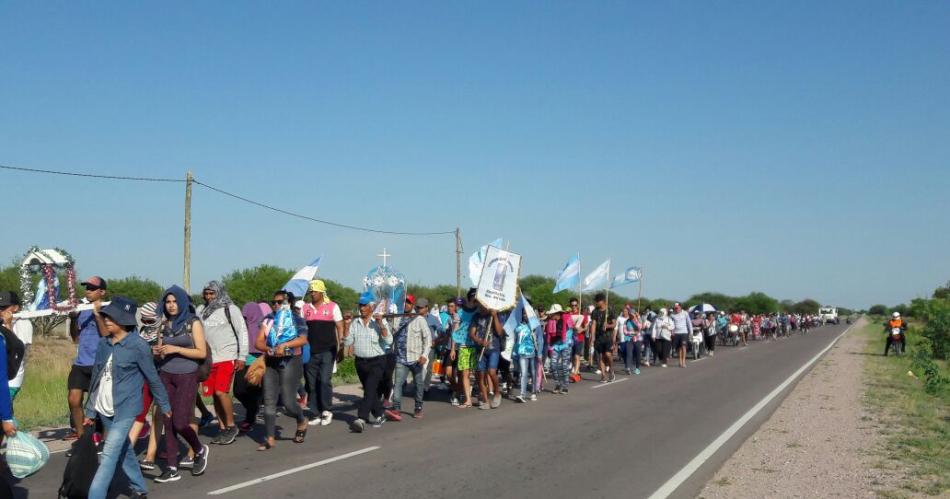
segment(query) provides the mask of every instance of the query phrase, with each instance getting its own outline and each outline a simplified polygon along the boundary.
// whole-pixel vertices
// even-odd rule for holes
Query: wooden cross
[[[384,267],[388,266],[388,258],[392,256],[392,255],[387,253],[385,248],[384,247],[382,254],[380,254],[376,255],[383,258],[383,265]]]

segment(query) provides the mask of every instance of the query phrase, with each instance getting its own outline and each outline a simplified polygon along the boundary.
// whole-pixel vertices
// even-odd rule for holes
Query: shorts
[[[479,358],[477,367],[477,371],[482,372],[489,370],[497,370],[499,365],[500,357],[500,352],[497,350],[485,350],[483,354]]]
[[[93,366],[83,366],[73,365],[68,375],[67,386],[69,390],[81,390],[84,392],[88,392],[90,387]]]
[[[574,357],[575,356],[584,356],[584,340],[576,340],[572,347]]]
[[[475,367],[476,357],[476,352],[474,348],[470,347],[462,347],[458,350],[457,359],[457,369],[460,371],[471,370]]]
[[[213,363],[207,380],[201,383],[203,388],[202,395],[206,397],[213,395],[213,393],[226,393],[230,392],[232,382],[234,375],[234,361],[225,361],[221,362]]]
[[[613,343],[608,340],[597,340],[595,347],[596,351],[601,354],[606,354],[612,352]]]
[[[681,346],[684,348],[688,347],[689,343],[689,334],[673,334],[673,349],[677,350],[681,348]]]

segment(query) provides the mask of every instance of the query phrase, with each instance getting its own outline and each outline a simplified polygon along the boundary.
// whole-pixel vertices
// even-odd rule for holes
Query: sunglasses
[[[273,305],[280,305],[284,304],[285,300],[272,300],[271,303]]]
[[[97,291],[101,289],[102,288],[92,285],[84,285],[85,290],[88,291]]]

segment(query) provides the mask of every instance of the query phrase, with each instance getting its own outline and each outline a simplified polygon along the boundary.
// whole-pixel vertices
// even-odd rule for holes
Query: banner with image
[[[492,310],[503,311],[511,309],[516,305],[518,292],[518,282],[522,257],[518,254],[503,250],[490,245],[487,250],[481,275],[478,283],[476,299],[487,308]]]

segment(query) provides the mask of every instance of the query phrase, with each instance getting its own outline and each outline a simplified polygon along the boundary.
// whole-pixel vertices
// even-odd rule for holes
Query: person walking
[[[547,345],[551,372],[555,385],[551,393],[567,395],[569,389],[570,361],[573,350],[568,325],[564,318],[563,310],[560,304],[554,303],[546,313],[547,319],[545,330],[545,344]]]
[[[158,371],[172,409],[171,415],[164,418],[165,433],[166,469],[155,481],[160,484],[180,480],[179,465],[179,435],[186,441],[194,454],[191,474],[196,477],[204,474],[208,465],[209,447],[200,443],[197,433],[189,424],[193,414],[194,402],[197,396],[199,361],[206,361],[208,348],[201,322],[195,314],[189,294],[177,285],[165,290],[159,303],[158,315],[162,323],[158,344],[151,349],[158,358]]]
[[[242,308],[242,313],[248,332],[248,352],[243,369],[236,372],[233,389],[233,393],[245,410],[244,419],[238,426],[239,432],[249,432],[256,422],[260,409],[260,403],[262,399],[262,387],[248,382],[247,377],[251,365],[264,353],[256,347],[256,342],[264,317],[271,313],[270,306],[264,303],[248,302]]]
[[[219,424],[219,432],[210,443],[214,444],[227,445],[233,443],[239,432],[234,419],[234,410],[231,394],[232,383],[235,373],[243,371],[248,351],[248,332],[241,310],[233,302],[222,284],[217,281],[210,281],[205,285],[202,295],[205,303],[198,307],[197,311],[202,323],[213,361],[208,379],[203,383],[204,391],[203,395],[212,397]]]
[[[264,352],[265,360],[265,370],[262,382],[264,405],[265,439],[256,450],[265,451],[272,449],[276,443],[276,424],[278,400],[282,400],[285,414],[296,420],[296,431],[293,438],[293,443],[302,444],[305,440],[308,425],[308,421],[300,405],[296,403],[297,392],[303,373],[302,348],[308,341],[308,326],[301,316],[293,311],[294,295],[287,291],[281,290],[274,293],[271,304],[274,311],[263,318],[255,343],[258,350]]]
[[[528,319],[527,312],[524,312],[520,322],[515,330],[515,343],[514,352],[517,356],[520,376],[519,383],[519,394],[515,399],[522,404],[530,397],[531,400],[537,400],[537,387],[541,384],[537,382],[537,364],[542,357],[541,353],[539,331],[531,330]],[[531,383],[529,396],[529,382]]]
[[[313,415],[308,424],[326,426],[332,422],[333,414],[331,410],[333,393],[332,376],[339,349],[342,345],[344,330],[344,319],[340,306],[329,298],[324,280],[312,280],[309,286],[312,303],[303,304],[302,315],[307,324],[310,356],[305,368],[308,404]]]
[[[686,368],[686,351],[693,331],[692,326],[692,321],[688,312],[683,309],[680,303],[675,303],[673,309],[674,313],[670,317],[674,323],[673,336],[673,348],[678,354],[679,367]]]
[[[412,374],[415,390],[414,410],[413,417],[420,420],[423,416],[424,386],[426,366],[428,364],[432,341],[431,333],[427,318],[429,314],[429,301],[425,298],[418,298],[415,305],[415,315],[406,327],[400,328],[394,336],[394,351],[398,357],[395,370],[395,381],[392,408],[385,411],[386,417],[392,421],[401,421],[401,413],[403,389],[410,373]]]
[[[479,304],[479,311],[473,319],[469,328],[469,337],[473,342],[481,347],[478,357],[476,369],[479,386],[479,393],[481,401],[480,409],[496,409],[501,405],[502,396],[498,373],[501,350],[501,341],[505,334],[502,323],[496,310],[489,310]],[[491,393],[492,398],[488,400]]]
[[[106,336],[101,339],[95,354],[89,398],[86,404],[84,426],[94,424],[94,419],[99,418],[107,431],[98,468],[92,480],[88,495],[89,499],[105,499],[113,482],[114,475],[120,466],[126,476],[133,498],[144,498],[147,493],[145,481],[135,455],[134,447],[128,436],[135,421],[143,406],[143,386],[147,383],[155,402],[167,417],[171,417],[172,410],[166,391],[157,371],[148,344],[134,332],[136,327],[136,303],[126,298],[115,295],[109,304],[99,309],[100,303],[95,305],[97,314],[101,316]]]
[[[358,406],[357,418],[349,424],[353,433],[362,433],[367,422],[378,428],[385,422],[382,403],[379,393],[380,382],[386,366],[386,350],[394,341],[388,324],[380,314],[374,314],[375,301],[371,291],[366,291],[361,296],[359,302],[360,317],[353,320],[344,341],[344,345],[351,350],[355,360],[355,367],[363,389],[363,397]]]
[[[672,319],[668,316],[668,312],[666,308],[661,308],[654,324],[654,337],[661,367],[667,367],[667,360],[670,354],[671,339],[674,326]]]
[[[65,437],[65,440],[74,440],[80,437],[84,430],[82,423],[83,419],[83,396],[88,392],[91,381],[92,369],[100,338],[104,335],[101,318],[96,315],[95,309],[69,314],[69,335],[77,346],[77,354],[67,379],[68,397],[68,404],[70,409],[74,431]],[[99,276],[92,276],[81,283],[85,290],[84,303],[96,305],[101,304],[107,293],[107,282]]]
[[[6,303],[6,306],[0,305],[3,325],[9,330],[13,332],[16,337],[23,344],[24,348],[23,356],[16,374],[12,379],[9,379],[9,386],[8,390],[11,401],[15,400],[22,387],[25,377],[26,366],[28,362],[30,347],[32,343],[33,333],[33,329],[32,322],[28,319],[24,319],[13,317],[22,309],[22,303],[17,293],[10,291],[8,292],[3,292],[2,302]]]

